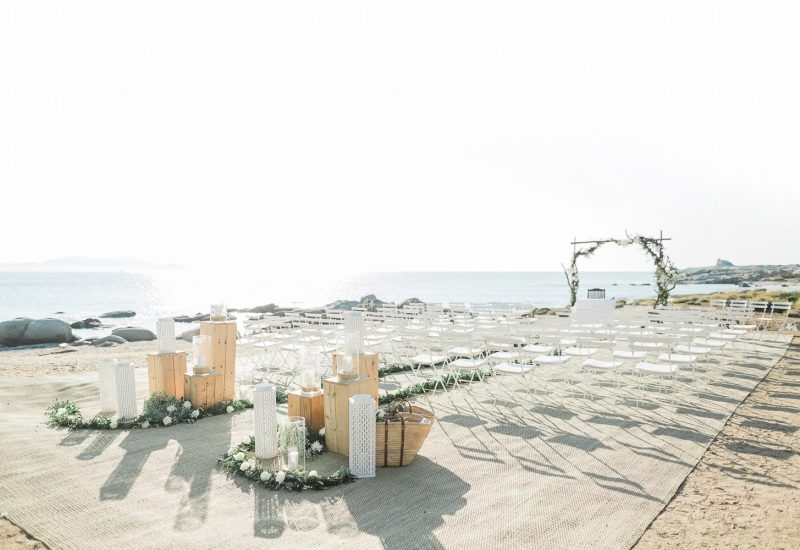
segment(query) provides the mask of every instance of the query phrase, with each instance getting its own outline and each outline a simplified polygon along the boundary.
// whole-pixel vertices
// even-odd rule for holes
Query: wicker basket
[[[393,417],[388,416],[382,421],[376,422],[376,463],[378,467],[393,467],[409,465],[413,461],[431,429],[435,420],[433,413],[421,407],[411,405],[411,413],[401,413]]]

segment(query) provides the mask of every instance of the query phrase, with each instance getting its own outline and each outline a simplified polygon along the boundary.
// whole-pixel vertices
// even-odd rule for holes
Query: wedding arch
[[[667,305],[669,294],[677,285],[678,271],[671,259],[664,252],[664,242],[672,239],[663,237],[663,232],[656,238],[639,235],[629,235],[626,231],[626,237],[622,239],[610,239],[583,241],[572,240],[573,252],[569,270],[562,264],[570,291],[571,300],[570,305],[574,306],[576,302],[579,283],[579,275],[577,265],[578,259],[582,257],[590,257],[603,245],[610,243],[625,247],[635,244],[639,245],[652,260],[655,266],[655,275],[657,295],[654,306]]]

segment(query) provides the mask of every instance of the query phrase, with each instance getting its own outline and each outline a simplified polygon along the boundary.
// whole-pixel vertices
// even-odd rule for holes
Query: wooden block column
[[[183,399],[185,394],[184,387],[184,376],[186,372],[187,364],[187,352],[163,353],[162,354],[154,353],[147,354],[148,382],[150,394],[160,392],[172,395],[179,399]]]
[[[341,380],[337,377],[323,379],[325,434],[325,440],[328,450],[347,456],[349,452],[349,398],[360,393],[365,380],[345,381]]]
[[[377,402],[378,398],[379,382],[378,372],[379,366],[379,357],[376,352],[371,354],[364,354],[359,356],[358,367],[359,376],[363,378],[362,386],[357,393],[368,394],[372,396]],[[338,352],[333,355],[333,366],[332,371],[334,376],[336,376],[339,363],[344,355]]]
[[[325,426],[324,397],[322,391],[316,395],[305,395],[298,391],[288,392],[288,416],[301,416],[305,418],[306,422],[306,426],[316,431],[318,431]]]
[[[209,365],[213,372],[221,374],[223,378],[223,395],[222,400],[229,400],[234,399],[235,395],[236,330],[236,321],[203,321],[200,327],[200,334],[211,336],[211,361]]]
[[[224,378],[221,373],[212,371],[212,372],[200,374],[184,374],[184,394],[185,398],[191,401],[194,408],[199,408],[208,409],[223,401],[224,387]]]

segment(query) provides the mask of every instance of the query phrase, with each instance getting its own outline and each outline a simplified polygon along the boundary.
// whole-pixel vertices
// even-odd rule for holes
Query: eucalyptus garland
[[[462,371],[458,373],[447,374],[436,380],[427,380],[424,382],[415,384],[393,391],[381,393],[378,400],[380,405],[386,404],[398,399],[405,399],[414,395],[419,395],[431,390],[442,385],[447,388],[455,385],[457,381],[473,381],[478,374],[478,380],[490,377],[494,374],[491,369],[477,369],[470,371]]]
[[[274,471],[265,470],[259,467],[253,457],[255,450],[255,439],[253,435],[247,440],[229,448],[225,456],[218,458],[218,463],[232,475],[239,475],[257,483],[262,486],[274,490],[281,490],[302,491],[306,489],[322,490],[331,487],[354,481],[356,478],[348,468],[342,467],[330,475],[320,476],[316,470],[307,471],[293,470],[286,471],[282,470]]]
[[[99,414],[89,419],[84,419],[78,405],[69,400],[55,401],[45,412],[47,426],[54,428],[66,428],[70,430],[83,429],[144,429],[152,427],[164,427],[182,423],[192,423],[202,418],[227,414],[252,408],[252,402],[241,399],[225,401],[209,408],[193,408],[192,403],[164,393],[154,393],[144,402],[144,412],[136,418],[112,418]]]
[[[570,306],[574,306],[576,302],[579,284],[579,277],[577,263],[579,258],[592,256],[602,245],[612,243],[625,247],[637,243],[653,261],[655,268],[655,275],[657,294],[654,307],[660,305],[667,306],[670,292],[676,287],[678,279],[678,270],[670,258],[665,254],[662,239],[653,238],[636,235],[631,236],[626,234],[626,239],[611,239],[596,241],[588,247],[574,249],[569,270],[562,265],[570,291]]]

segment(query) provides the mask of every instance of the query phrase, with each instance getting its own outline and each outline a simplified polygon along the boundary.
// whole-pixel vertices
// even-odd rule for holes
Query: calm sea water
[[[114,272],[0,272],[0,321],[22,316],[35,317],[57,317],[71,322],[112,310],[127,309],[137,312],[134,319],[108,320],[109,324],[131,324],[154,329],[157,317],[206,312],[210,303],[221,301],[232,307],[247,307],[274,302],[281,306],[316,307],[341,299],[357,299],[366,294],[374,294],[386,301],[399,301],[413,296],[428,302],[508,302],[527,303],[537,306],[564,306],[569,300],[563,272],[400,272],[366,273],[337,278],[328,277],[322,272],[300,276],[278,276],[245,271],[224,276],[183,271],[165,271],[152,273]],[[648,272],[583,272],[582,290],[595,287],[606,288],[608,297],[625,298],[649,298],[654,296],[653,286],[638,286],[652,282],[653,274]],[[733,289],[734,285],[680,285],[674,293],[681,294]]]

